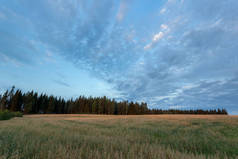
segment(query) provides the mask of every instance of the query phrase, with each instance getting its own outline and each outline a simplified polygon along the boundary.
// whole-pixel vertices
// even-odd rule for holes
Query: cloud
[[[14,59],[10,58],[4,54],[0,52],[0,60],[1,58],[0,62],[6,64],[6,63],[10,63],[17,67],[21,67],[19,66],[23,65]]]
[[[126,1],[123,0],[122,2],[121,0],[118,11],[117,16],[116,16],[118,21],[122,21],[128,8]]]
[[[237,75],[238,56],[236,52],[238,48],[237,40],[238,34],[238,4],[237,0],[220,1],[214,0],[186,1],[174,0],[157,6],[152,3],[151,8],[136,10],[131,5],[142,6],[150,2],[142,3],[138,1],[131,3],[124,1],[117,2],[104,0],[91,3],[87,1],[80,1],[76,0],[62,1],[45,0],[34,2],[26,0],[21,1],[22,5],[16,0],[2,2],[1,12],[7,13],[6,17],[12,17],[0,25],[0,40],[1,46],[0,51],[3,57],[27,63],[36,59],[42,50],[44,57],[52,57],[45,50],[61,56],[66,60],[72,62],[74,66],[87,71],[92,75],[114,86],[114,89],[120,92],[123,99],[145,101],[151,106],[160,106],[164,108],[174,106],[188,106],[213,107],[221,105],[234,111],[238,92],[236,83]],[[64,86],[70,86],[64,81],[54,81]],[[37,44],[31,43],[32,38]],[[12,6],[21,6],[16,9]],[[152,10],[154,6],[156,11]]]
[[[151,42],[150,44],[148,44],[143,48],[146,50],[150,49],[152,46]]]
[[[67,83],[61,80],[53,80],[54,82],[62,86],[66,87],[70,87],[71,86]]]
[[[163,38],[164,34],[163,32],[159,32],[159,33],[154,35],[153,40],[154,42],[158,41]]]
[[[160,26],[160,30],[162,30],[158,33],[153,35],[152,42],[148,44],[144,47],[144,50],[148,50],[152,48],[156,45],[157,45],[158,41],[162,40],[170,31],[170,30],[169,26],[165,24],[161,24]]]
[[[168,29],[168,25],[164,24],[161,24],[161,29],[163,30],[167,30]]]
[[[177,98],[182,98],[186,97],[185,100],[189,103],[192,101],[203,108],[215,106],[220,107],[225,107],[229,108],[236,107],[235,103],[237,95],[237,90],[236,88],[238,83],[234,81],[238,78],[234,78],[229,80],[202,81],[197,83],[197,86],[186,90],[181,93]]]
[[[161,38],[162,40],[165,35],[165,33],[161,31],[160,32],[154,35],[152,39],[152,42],[146,45],[144,48],[146,50],[150,49],[157,44],[157,42],[161,40]]]
[[[176,105],[193,106],[206,108],[216,106],[225,107],[229,109],[235,109],[236,98],[236,90],[230,91],[230,81],[236,77],[237,71],[236,67],[238,58],[236,53],[238,46],[235,42],[237,39],[237,29],[229,29],[234,27],[229,19],[237,14],[229,11],[225,7],[219,6],[220,10],[214,18],[208,18],[204,14],[204,19],[194,20],[197,16],[193,11],[183,14],[182,9],[190,6],[190,11],[194,7],[198,8],[202,7],[205,2],[200,5],[190,5],[185,0],[181,7],[171,5],[166,7],[170,7],[174,12],[170,18],[167,14],[166,23],[170,24],[169,34],[172,38],[166,39],[166,43],[157,43],[157,47],[144,58],[143,65],[132,74],[128,76],[128,80],[123,81],[122,90],[124,89],[128,96],[138,100],[143,99],[149,102],[150,105],[158,105],[163,106]],[[154,47],[154,43],[150,43],[144,46],[145,52],[150,48]],[[162,34],[156,34],[152,41],[156,41],[161,40]],[[237,5],[236,1],[230,1],[225,5]],[[162,20],[160,27],[162,29],[168,29]],[[205,5],[214,8],[212,2]],[[218,96],[216,98],[213,95],[215,91]],[[184,21],[180,21],[181,17],[183,17]],[[192,86],[186,86],[188,82]],[[136,76],[135,74],[141,74]]]
[[[29,64],[33,62],[32,60],[34,55],[37,51],[36,50],[27,39],[22,39],[13,34],[10,34],[6,32],[4,32],[0,30],[0,34],[1,36],[0,41],[1,45],[0,50],[1,54],[4,55],[5,59],[7,58],[17,62],[18,63],[27,63]]]
[[[167,10],[168,9],[165,8],[161,9],[160,14],[164,14]]]

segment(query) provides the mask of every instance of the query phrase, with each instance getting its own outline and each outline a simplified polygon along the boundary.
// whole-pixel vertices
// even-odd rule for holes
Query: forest
[[[146,102],[137,103],[139,102],[119,101],[114,100],[116,99],[110,99],[105,96],[103,97],[90,97],[80,96],[75,99],[72,98],[67,100],[61,97],[57,97],[52,95],[43,94],[39,94],[34,91],[23,92],[19,89],[17,89],[13,86],[11,90],[7,90],[2,94],[0,94],[0,111],[7,110],[14,112],[20,111],[24,114],[97,114],[120,115],[134,115],[157,114],[221,114],[228,115],[227,111],[224,109],[215,109],[205,110],[201,109],[191,110],[181,110],[171,109],[167,110],[156,108],[158,109],[149,109]]]

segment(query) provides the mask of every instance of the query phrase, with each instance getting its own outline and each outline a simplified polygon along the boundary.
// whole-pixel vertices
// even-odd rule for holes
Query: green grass
[[[186,119],[178,117],[171,119],[167,117],[161,118],[142,116],[115,118],[111,116],[105,116],[101,117],[90,115],[68,120],[71,117],[30,117],[16,118],[6,121],[0,121],[0,158],[7,159],[38,159],[63,159],[67,158],[71,159],[82,158],[100,159],[109,158],[129,158],[148,158],[155,159],[159,158],[166,159],[197,158],[201,159],[210,158],[238,158],[238,118],[226,116],[222,117],[204,119],[194,118],[193,117]]]
[[[20,112],[11,112],[7,110],[1,111],[0,109],[0,120],[8,120],[15,117],[21,117],[24,115]]]

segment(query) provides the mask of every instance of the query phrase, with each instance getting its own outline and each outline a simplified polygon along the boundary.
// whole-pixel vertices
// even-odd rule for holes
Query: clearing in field
[[[0,121],[0,158],[4,158],[14,159],[18,158],[63,159],[67,158],[72,159],[83,158],[81,159],[89,158],[93,159],[98,158],[149,158],[153,159],[162,158],[215,158],[238,158],[238,116],[198,115],[144,115],[138,116],[134,115],[128,116],[98,115],[75,115],[27,115],[22,118],[16,118],[6,121]]]

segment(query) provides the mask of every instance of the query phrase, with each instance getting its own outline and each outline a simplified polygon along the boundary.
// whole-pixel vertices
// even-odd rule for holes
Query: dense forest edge
[[[105,96],[103,97],[88,97],[80,96],[75,99],[64,100],[66,99],[59,97],[52,96],[54,95],[38,94],[37,92],[31,91],[24,93],[19,89],[17,89],[13,86],[11,90],[7,90],[2,94],[0,94],[0,112],[8,111],[11,112],[20,112],[24,114],[97,114],[120,115],[135,115],[158,114],[221,114],[226,115],[229,113],[224,109],[218,109],[204,110],[200,109],[192,110],[181,110],[171,109],[167,110],[159,109],[150,109],[147,107],[147,103],[141,102],[142,103],[135,102],[121,101],[117,101],[114,99],[110,99]]]

